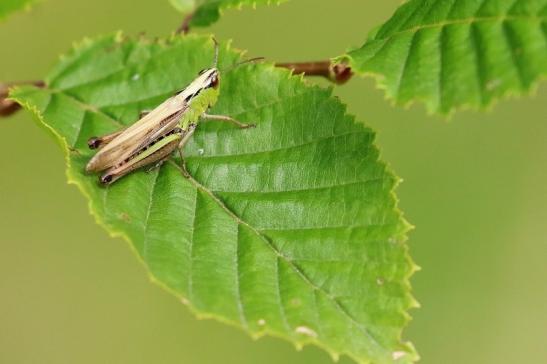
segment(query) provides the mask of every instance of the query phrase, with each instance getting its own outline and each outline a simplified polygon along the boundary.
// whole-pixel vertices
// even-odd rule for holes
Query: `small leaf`
[[[141,110],[152,108],[186,84],[214,59],[211,38],[191,36],[176,37],[163,41],[132,40],[119,36],[86,41],[62,60],[47,80],[47,88],[21,87],[12,91],[12,97],[37,115],[41,123],[57,136],[67,155],[69,182],[76,184],[89,200],[92,215],[113,235],[126,237],[157,283],[165,287],[201,317],[212,317],[240,327],[255,337],[267,334],[284,338],[299,346],[312,342],[334,355],[346,354],[359,362],[390,363],[412,363],[417,357],[411,345],[401,341],[401,333],[409,318],[407,310],[415,305],[408,280],[415,268],[407,253],[406,236],[408,226],[397,207],[393,191],[398,180],[378,158],[379,152],[373,144],[374,133],[345,113],[345,107],[325,89],[304,84],[300,77],[291,76],[288,71],[263,64],[242,66],[222,75],[220,100],[211,113],[230,115],[242,121],[258,123],[256,128],[243,130],[221,123],[201,123],[184,152],[191,179],[183,178],[176,159],[151,172],[137,171],[105,189],[98,186],[97,177],[84,174],[84,167],[93,153],[86,148],[87,139],[135,122]],[[223,47],[220,56],[222,70],[238,62],[240,55]]]
[[[0,21],[6,17],[10,14],[21,9],[30,8],[31,4],[37,0],[0,0]]]
[[[386,90],[386,96],[402,106],[419,99],[423,101],[430,112],[448,113],[460,107],[481,108],[490,105],[494,99],[509,95],[518,95],[530,92],[539,79],[547,74],[547,0],[411,0],[402,5],[387,23],[376,29],[363,46],[339,57],[338,61],[348,62],[356,73],[375,75],[378,79],[379,86]]]
[[[196,5],[196,1],[194,0],[169,0],[170,3],[180,12],[184,13],[188,13],[192,11]]]
[[[176,9],[184,13],[189,13],[193,10],[194,12],[191,21],[189,25],[192,26],[204,27],[210,25],[218,20],[223,9],[240,7],[246,5],[252,6],[261,5],[279,4],[288,0],[169,0]]]

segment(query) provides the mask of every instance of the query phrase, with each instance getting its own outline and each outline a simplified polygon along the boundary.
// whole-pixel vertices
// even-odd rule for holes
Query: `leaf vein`
[[[394,88],[394,97],[398,97],[408,66],[409,62],[411,58],[417,42],[416,41],[416,37],[417,39],[418,32],[414,32],[412,36],[409,43],[408,49],[406,52],[406,56],[403,65],[402,65],[400,74],[397,80],[396,81],[396,85]]]
[[[286,313],[284,302],[282,296],[281,283],[281,279],[279,265],[279,261],[280,257],[276,256],[275,262],[276,266],[276,284],[278,299],[278,303],[280,311],[280,315],[287,332],[291,337],[293,335],[292,330],[289,323],[287,318]]]
[[[526,80],[522,69],[516,54],[516,49],[518,45],[514,43],[510,33],[511,31],[507,22],[503,22],[501,26],[502,28],[502,33],[506,42],[508,49],[509,56],[514,67],[519,81],[519,83],[522,89],[526,89]]]
[[[147,262],[148,246],[148,233],[150,214],[153,206],[155,190],[159,176],[160,171],[158,170],[155,174],[150,190],[149,197],[149,201],[148,206],[146,212],[143,228],[143,259]]]
[[[248,323],[245,315],[241,293],[240,284],[240,278],[241,280],[240,271],[240,231],[241,225],[237,224],[236,248],[235,251],[235,282],[236,290],[237,304],[240,320],[240,321],[245,329],[248,329]]]
[[[269,191],[268,190],[254,191],[245,191],[211,190],[215,193],[220,193],[224,195],[250,196],[257,195],[260,197],[265,197],[268,195],[276,195],[276,198],[283,194],[290,194],[308,192],[312,192],[342,188],[346,187],[359,185],[363,185],[371,183],[387,181],[391,181],[391,179],[386,176],[381,177],[368,179],[338,184],[314,187],[309,187],[301,189],[289,189]]]
[[[194,210],[192,215],[192,219],[190,235],[189,240],[189,254],[190,260],[189,258],[188,277],[188,285],[187,289],[188,291],[187,295],[189,300],[192,300],[193,296],[192,291],[193,293],[193,277],[192,279],[193,271],[193,266],[192,262],[196,259],[193,254],[194,238],[196,223],[196,217],[198,209],[198,204],[199,200],[198,195],[199,191],[197,188],[195,191],[194,206]],[[176,167],[180,169],[180,167],[174,163],[173,163]]]
[[[480,104],[485,104],[484,96],[484,92],[486,88],[486,84],[482,69],[484,68],[485,63],[483,59],[483,54],[481,50],[480,38],[479,31],[476,24],[471,24],[469,28],[470,36],[471,49],[474,53],[475,57],[476,75],[479,91],[479,100]]]
[[[256,231],[265,232],[263,233],[270,232],[278,232],[285,231],[283,232],[297,231],[318,230],[316,231],[325,230],[331,230],[335,229],[348,230],[352,230],[358,228],[367,228],[376,227],[378,228],[392,226],[395,224],[386,224],[370,223],[372,224],[360,225],[343,225],[321,226],[314,226],[290,228],[284,228],[278,229],[266,228]]]
[[[311,281],[296,264],[292,261],[272,244],[270,240],[258,230],[242,219],[231,210],[215,195],[211,191],[201,184],[191,176],[189,176],[189,180],[199,189],[205,193],[223,209],[238,223],[243,224],[253,231],[279,258],[284,260],[307,285],[313,290],[317,290],[323,293],[329,299],[342,315],[346,317],[351,323],[353,325],[369,339],[372,344],[382,350],[386,350],[380,342],[363,324],[359,323],[347,309],[330,293],[323,288],[318,286]],[[173,164],[179,171],[181,167],[174,163]]]
[[[306,142],[298,144],[290,145],[274,149],[254,151],[245,153],[229,154],[200,155],[190,155],[184,158],[187,159],[192,159],[203,160],[219,158],[244,157],[257,156],[263,154],[267,155],[272,154],[278,152],[288,151],[311,145],[318,144],[325,141],[341,137],[364,134],[372,134],[369,130],[365,129],[365,130],[354,131],[346,133],[332,135],[316,139]],[[367,150],[373,148],[373,145],[369,143],[367,146]],[[362,151],[364,149],[359,149]]]
[[[380,38],[375,38],[375,40],[388,40],[394,37],[407,33],[413,33],[423,29],[438,28],[443,28],[449,25],[455,25],[486,22],[522,20],[527,21],[543,21],[547,19],[547,17],[536,15],[509,15],[506,14],[498,16],[489,16],[479,17],[481,16],[460,19],[446,20],[435,23],[419,25],[414,27],[392,33]]]

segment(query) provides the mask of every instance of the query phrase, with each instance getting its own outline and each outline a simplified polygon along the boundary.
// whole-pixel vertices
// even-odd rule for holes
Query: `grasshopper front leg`
[[[200,117],[205,121],[213,121],[226,122],[231,123],[242,129],[255,127],[257,125],[248,123],[244,123],[233,118],[229,116],[221,115],[215,115],[204,113]],[[178,150],[180,159],[181,161],[180,165],[183,176],[187,178],[191,176],[186,167],[186,163],[183,154],[183,150],[186,144],[195,131],[196,125],[191,123],[188,130],[180,142]]]

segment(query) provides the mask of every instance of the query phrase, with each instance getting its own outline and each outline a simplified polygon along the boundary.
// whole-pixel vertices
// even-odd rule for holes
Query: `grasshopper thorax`
[[[200,71],[198,77],[185,89],[190,90],[200,90],[212,88],[216,89],[219,87],[220,79],[220,73],[217,68],[213,67]]]

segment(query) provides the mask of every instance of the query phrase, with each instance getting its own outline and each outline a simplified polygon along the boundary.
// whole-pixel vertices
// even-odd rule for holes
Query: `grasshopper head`
[[[211,88],[218,89],[218,88],[220,84],[220,74],[219,70],[215,67],[207,69],[200,71],[198,78],[200,84],[203,89]]]

